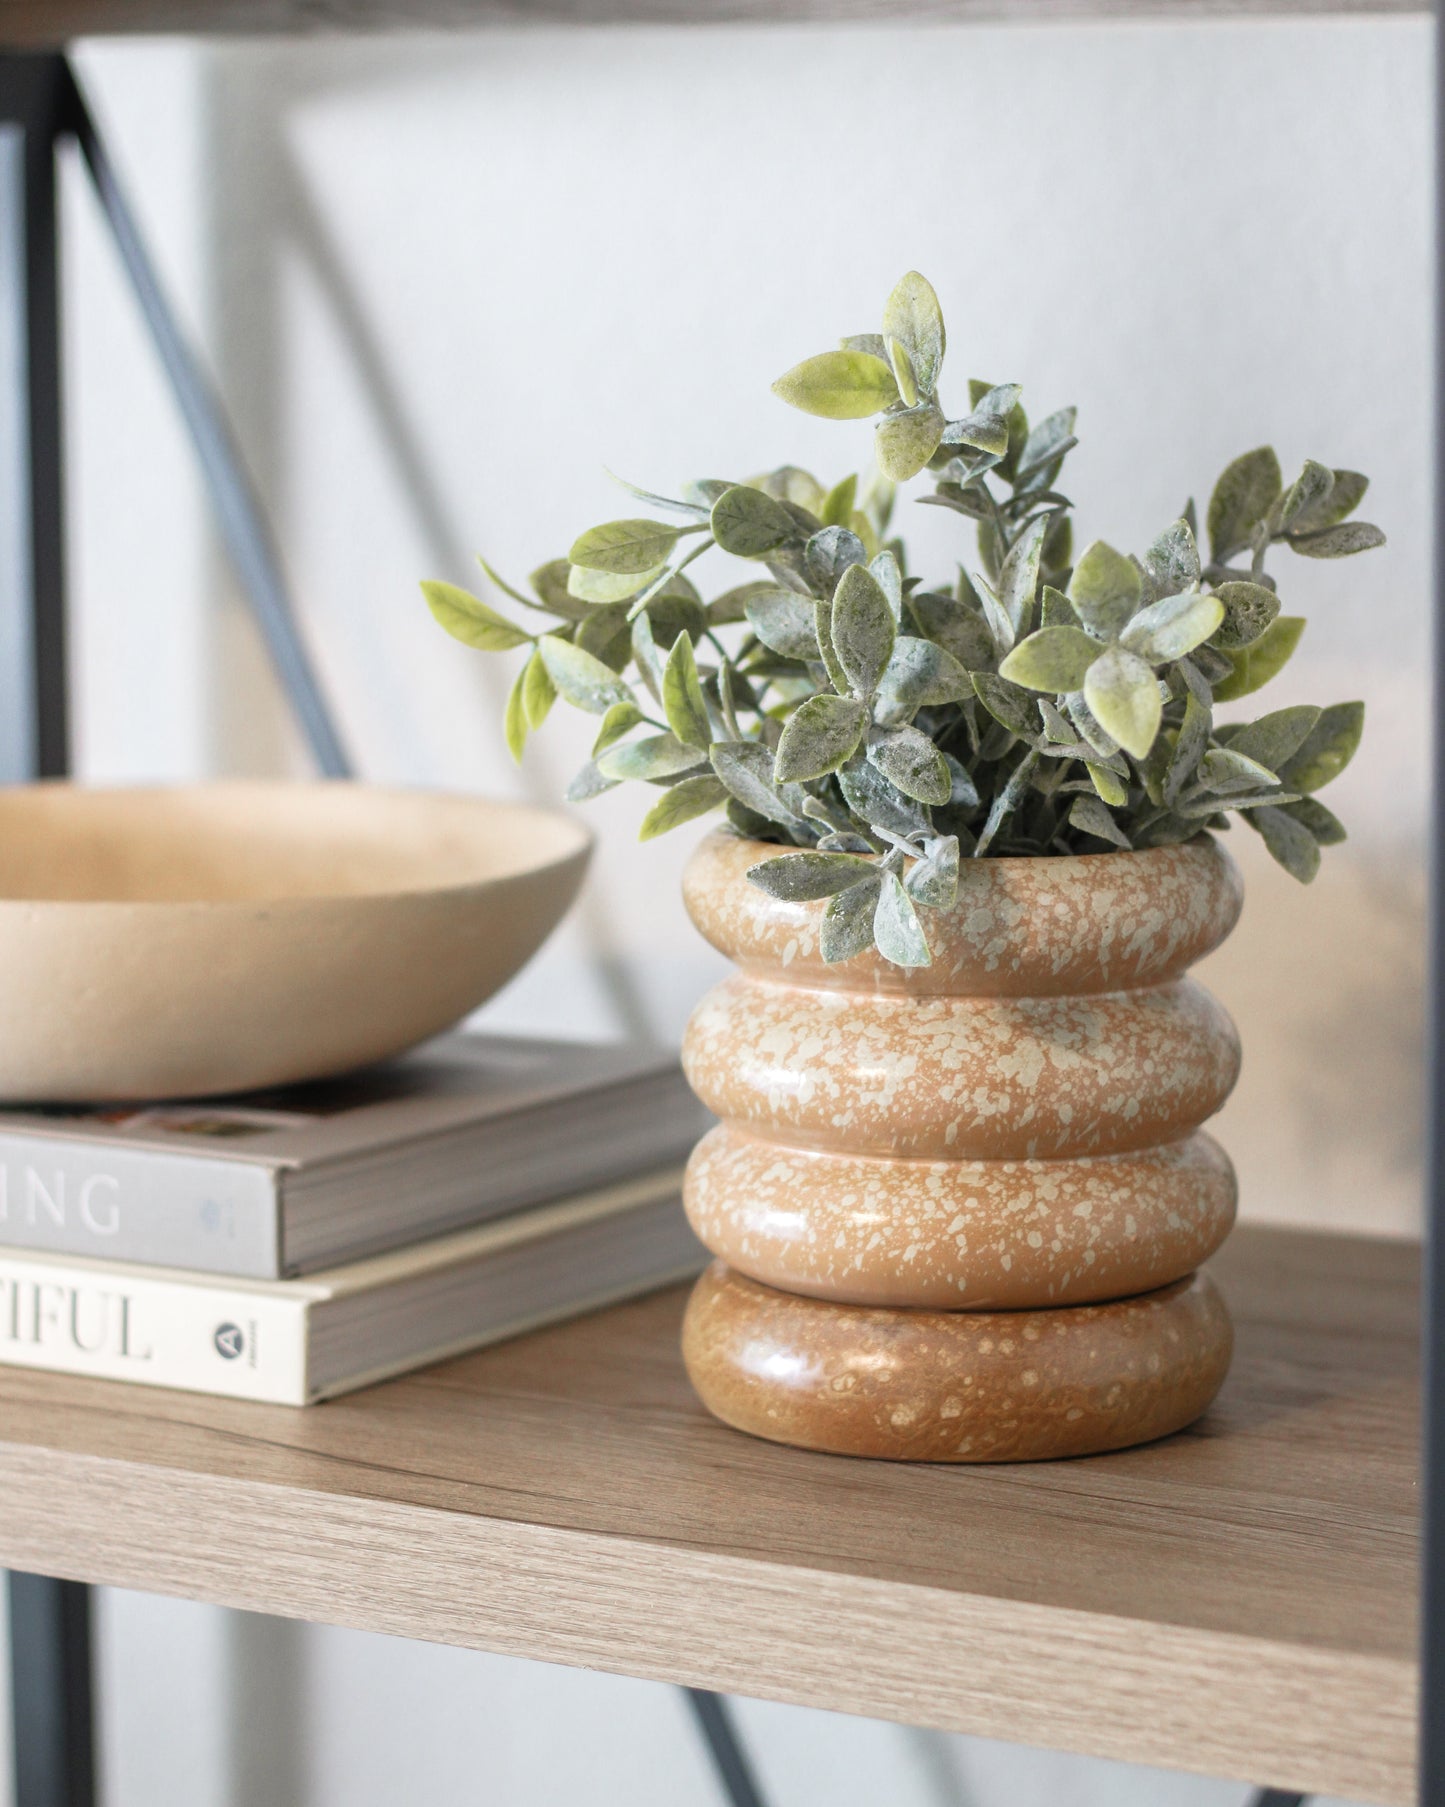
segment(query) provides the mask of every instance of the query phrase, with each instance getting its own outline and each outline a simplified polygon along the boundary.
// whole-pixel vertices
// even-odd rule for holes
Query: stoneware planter
[[[1200,1127],[1225,1101],[1239,1070],[1238,1039],[1227,1014],[1186,972],[1234,927],[1242,898],[1231,858],[1208,836],[1182,847],[1087,857],[966,861],[956,908],[926,915],[933,965],[905,973],[872,953],[830,968],[817,951],[823,904],[783,904],[746,882],[746,870],[780,850],[715,833],[700,846],[684,877],[685,902],[696,925],[740,970],[701,1001],[688,1027],[683,1058],[692,1087],[722,1121],[697,1148],[687,1172],[686,1209],[699,1236],[720,1259],[699,1284],[688,1311],[683,1347],[694,1385],[714,1413],[742,1430],[807,1447],[883,1457],[962,1461],[1027,1459],[1117,1448],[1178,1430],[1206,1408],[1226,1373],[1233,1338],[1223,1304],[1200,1267],[1233,1225],[1236,1183],[1227,1156]]]

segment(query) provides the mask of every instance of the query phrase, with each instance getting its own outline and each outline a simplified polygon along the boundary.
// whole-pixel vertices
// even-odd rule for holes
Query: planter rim
[[[1140,849],[1111,848],[1098,853],[994,856],[989,854],[976,858],[961,855],[959,867],[981,872],[990,868],[1023,870],[1076,865],[1080,862],[1140,862],[1207,846],[1218,848],[1220,844],[1213,832],[1202,830],[1187,841]],[[733,843],[758,849],[763,858],[817,850],[785,843],[761,841],[721,827],[713,829],[698,845],[700,849],[708,841]],[[879,861],[884,855],[870,853],[856,857]]]

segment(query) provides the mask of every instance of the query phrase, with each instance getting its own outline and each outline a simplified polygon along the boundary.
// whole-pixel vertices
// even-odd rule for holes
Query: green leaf
[[[928,737],[913,727],[904,726],[881,732],[871,738],[867,748],[867,759],[904,795],[924,804],[941,805],[949,802],[952,789],[952,777],[943,755]]]
[[[929,831],[929,817],[919,805],[896,789],[877,768],[863,760],[855,760],[837,774],[837,783],[846,803],[854,815],[872,827],[902,837],[916,837]]]
[[[919,387],[926,396],[935,391],[946,344],[944,321],[935,290],[921,274],[912,270],[904,276],[894,288],[885,305],[882,323],[884,335],[896,338],[906,350]]]
[[[673,777],[692,770],[705,762],[707,755],[696,746],[684,743],[671,733],[651,736],[613,746],[596,759],[596,763],[602,775],[616,780],[652,781]]]
[[[1067,817],[1071,824],[1085,833],[1106,841],[1124,850],[1131,850],[1132,844],[1103,803],[1096,797],[1081,795],[1074,797]]]
[[[1363,729],[1365,706],[1361,700],[1328,706],[1321,710],[1314,726],[1279,772],[1281,780],[1289,790],[1312,794],[1333,780],[1350,762],[1359,745]]]
[[[442,628],[454,638],[471,647],[488,651],[505,651],[529,642],[532,637],[473,595],[457,586],[442,581],[425,581],[420,587],[432,614]]]
[[[922,635],[945,650],[965,669],[972,671],[988,666],[992,661],[994,649],[987,625],[978,611],[950,597],[930,592],[915,591],[909,596],[907,606]]]
[[[520,764],[529,730],[525,699],[527,666],[518,673],[509,691],[504,713],[504,736],[505,742],[515,762]]]
[[[757,815],[788,828],[798,827],[799,818],[779,793],[773,781],[774,756],[760,743],[752,741],[715,742],[709,750],[709,758],[715,774],[735,800]]]
[[[1319,721],[1322,712],[1315,706],[1297,705],[1272,712],[1247,725],[1231,731],[1227,743],[1229,751],[1258,762],[1274,774],[1282,773],[1284,767],[1302,747]]]
[[[523,699],[529,728],[535,731],[542,726],[557,696],[557,691],[546,668],[545,662],[539,652],[534,651],[523,671]]]
[[[834,964],[853,958],[873,947],[873,920],[881,884],[880,878],[875,871],[869,877],[834,896],[825,911],[820,936],[820,952],[825,963]]]
[[[970,673],[951,654],[933,642],[906,635],[898,638],[878,688],[874,717],[884,726],[905,720],[921,707],[936,707],[974,695]]]
[[[898,560],[893,551],[885,548],[877,553],[869,562],[868,569],[883,591],[888,601],[895,623],[901,622],[903,594],[903,579]]]
[[[865,696],[875,689],[891,657],[895,640],[894,616],[882,587],[864,565],[851,565],[842,575],[832,602],[830,624],[834,651],[852,689]]]
[[[751,867],[746,875],[750,882],[776,899],[792,902],[810,901],[835,895],[874,875],[875,865],[868,859],[854,854],[806,851],[782,855]]]
[[[1280,495],[1283,482],[1278,460],[1273,448],[1265,446],[1246,453],[1233,461],[1222,473],[1211,496],[1206,520],[1213,564],[1224,564],[1236,553],[1249,547]]]
[[[808,699],[786,720],[775,755],[773,774],[775,783],[813,780],[838,769],[853,754],[868,724],[867,706],[849,698],[819,694]]]
[[[1132,561],[1102,541],[1095,541],[1082,554],[1074,568],[1068,596],[1085,629],[1098,638],[1108,640],[1116,638],[1138,608],[1142,590],[1139,568]]]
[[[1041,591],[1041,624],[1042,628],[1063,627],[1078,628],[1080,624],[1078,616],[1069,600],[1058,589],[1046,584]]]
[[[1224,619],[1225,605],[1215,594],[1188,591],[1166,597],[1140,610],[1124,628],[1119,640],[1124,647],[1152,664],[1165,664],[1183,657],[1214,634]]]
[[[1387,539],[1381,529],[1369,523],[1348,521],[1322,530],[1291,535],[1287,542],[1295,552],[1313,558],[1335,558],[1347,556],[1384,545]]]
[[[1296,528],[1301,518],[1326,505],[1334,482],[1333,472],[1329,468],[1311,460],[1307,460],[1300,475],[1283,497],[1278,513],[1278,530],[1289,532]]]
[[[706,605],[707,625],[714,627],[735,624],[745,619],[747,603],[753,597],[771,592],[778,587],[771,579],[762,579],[737,586],[721,594]]]
[[[602,724],[592,748],[593,760],[614,745],[646,718],[633,702],[621,702],[610,707],[602,720]]]
[[[666,790],[645,815],[639,829],[638,841],[648,841],[676,827],[717,809],[727,801],[728,794],[724,786],[713,776],[706,774],[684,779]]]
[[[584,600],[574,596],[567,586],[572,568],[568,560],[559,558],[547,562],[532,572],[528,580],[538,599],[532,606],[539,606],[553,614],[569,620],[582,620],[587,612],[587,606]],[[490,566],[478,558],[483,568],[494,581],[498,581]]]
[[[1032,741],[1039,733],[1039,721],[1033,697],[1028,691],[994,674],[984,671],[975,671],[971,674],[975,693],[993,718],[1019,737]]]
[[[1045,516],[1032,521],[1008,553],[999,575],[998,599],[1012,626],[1015,641],[1032,628],[1041,553],[1048,522]]]
[[[857,485],[857,474],[851,474],[839,482],[827,495],[821,517],[825,526],[829,525],[846,527],[850,524],[856,503]]]
[[[1277,773],[1260,762],[1229,747],[1213,749],[1206,753],[1199,767],[1200,781],[1212,792],[1223,797],[1233,792],[1247,793],[1280,784]]]
[[[1159,686],[1151,668],[1141,658],[1118,645],[1106,648],[1089,669],[1082,690],[1090,711],[1109,736],[1138,760],[1147,757],[1158,731],[1162,714]]]
[[[780,587],[756,589],[745,601],[746,618],[757,637],[765,646],[789,658],[817,661],[821,656],[814,624],[815,607],[812,600]]]
[[[1306,624],[1304,618],[1280,615],[1258,640],[1239,652],[1225,652],[1222,656],[1230,660],[1233,670],[1231,675],[1213,685],[1215,701],[1232,701],[1258,690],[1281,670],[1298,645]]]
[[[596,570],[573,564],[569,570],[568,591],[576,600],[595,605],[608,605],[628,600],[641,592],[660,577],[665,569],[662,565],[634,575],[624,575]]]
[[[1348,838],[1344,826],[1330,810],[1313,797],[1306,796],[1283,806],[1283,813],[1305,826],[1321,847],[1343,843]]]
[[[1075,691],[1082,687],[1089,668],[1100,655],[1100,645],[1076,626],[1044,627],[1016,645],[1000,665],[999,675],[1004,679],[1031,689],[1055,695]]]
[[[549,675],[558,692],[572,705],[589,713],[601,716],[616,704],[635,701],[630,687],[602,661],[584,650],[553,635],[546,635],[539,640],[538,647]]]
[[[1280,604],[1275,594],[1262,585],[1245,581],[1229,581],[1219,585],[1215,592],[1224,608],[1223,621],[1210,639],[1210,645],[1228,652],[1238,651],[1257,642],[1279,613]]]
[[[983,407],[971,411],[967,416],[946,423],[939,443],[946,445],[964,445],[984,453],[996,461],[1007,452],[1009,435],[1007,416]]]
[[[717,543],[724,551],[743,558],[762,557],[798,535],[797,525],[782,503],[749,486],[735,484],[714,503],[711,518],[712,533]]]
[[[1184,716],[1166,769],[1162,792],[1165,805],[1172,807],[1184,787],[1194,776],[1207,748],[1212,727],[1212,709],[1191,691],[1186,697]],[[1106,801],[1123,801],[1106,795]]]
[[[1088,777],[1101,800],[1112,807],[1124,807],[1128,800],[1127,788],[1119,776],[1108,767],[1092,761],[1087,766]]]
[[[589,760],[573,778],[565,794],[566,801],[573,803],[585,802],[618,787],[620,781],[606,777],[599,770],[595,761]]]
[[[637,575],[655,570],[666,562],[678,540],[686,530],[647,519],[624,519],[597,526],[581,534],[570,549],[569,558],[573,565],[618,575]]]
[[[678,739],[706,751],[714,738],[696,665],[692,643],[686,633],[681,633],[674,642],[663,675],[663,704],[668,724]]]
[[[846,696],[850,689],[849,680],[839,661],[833,643],[831,627],[831,603],[820,598],[814,604],[814,632],[829,681],[837,695]]]
[[[1065,455],[1078,441],[1073,437],[1077,411],[1074,407],[1068,407],[1052,414],[1036,425],[1028,435],[1018,459],[1014,475],[1015,484],[1021,484]]]
[[[1201,574],[1200,560],[1193,532],[1188,522],[1180,517],[1156,539],[1145,554],[1144,564],[1155,584],[1157,595],[1167,597],[1185,590],[1198,582]]]
[[[892,963],[905,969],[931,965],[931,955],[913,904],[897,874],[888,873],[883,876],[873,922],[874,938],[880,954]]]
[[[1369,486],[1369,480],[1361,473],[1345,470],[1333,470],[1331,488],[1322,500],[1300,512],[1292,522],[1291,533],[1299,533],[1319,530],[1339,524],[1359,506]]]
[[[1285,870],[1302,883],[1309,883],[1318,871],[1321,858],[1319,844],[1307,826],[1280,808],[1262,807],[1254,810],[1249,817],[1251,823],[1260,833],[1270,853]]]
[[[904,879],[905,888],[912,898],[930,908],[950,909],[956,904],[960,871],[959,844],[956,836],[948,836],[934,843],[928,857],[914,863]]]
[[[492,584],[513,600],[530,609],[535,609],[539,606],[537,600],[524,594],[506,581],[488,562],[482,555],[476,554],[477,561]]]
[[[933,403],[925,403],[900,412],[887,414],[876,428],[876,454],[879,467],[887,477],[898,483],[911,478],[925,467],[938,447],[945,424],[943,413]]]
[[[920,395],[918,382],[907,349],[897,337],[889,335],[884,338],[889,363],[897,383],[901,400],[910,409],[919,403]]]
[[[589,606],[586,619],[577,624],[572,643],[599,659],[615,672],[620,672],[627,664],[631,655],[631,639],[625,608],[616,605],[606,608]]]
[[[865,351],[839,350],[816,355],[795,366],[772,384],[773,392],[793,407],[810,414],[832,419],[861,419],[877,413],[899,401],[898,387],[889,364],[881,357]]]

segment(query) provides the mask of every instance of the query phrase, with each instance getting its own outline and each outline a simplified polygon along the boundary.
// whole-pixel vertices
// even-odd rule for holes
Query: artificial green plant
[[[842,961],[872,946],[902,967],[929,963],[922,912],[953,907],[968,858],[1086,854],[1180,843],[1242,815],[1288,872],[1306,882],[1345,829],[1315,794],[1347,765],[1361,737],[1363,703],[1282,707],[1249,722],[1218,722],[1215,708],[1252,694],[1278,673],[1299,642],[1305,621],[1282,610],[1267,558],[1277,545],[1309,558],[1336,558],[1383,544],[1380,529],[1352,519],[1368,480],[1310,461],[1287,488],[1273,449],[1247,451],[1218,478],[1207,511],[1205,556],[1192,504],[1137,558],[1096,540],[1074,560],[1069,500],[1057,486],[1075,439],[1072,407],[1029,425],[1017,385],[971,382],[968,412],[951,418],[938,397],[946,331],[932,286],[911,272],[890,295],[879,333],[858,336],[791,369],[773,387],[792,406],[837,420],[876,417],[876,472],[827,487],[791,465],[752,480],[692,482],[675,498],[631,490],[653,513],[594,526],[517,590],[482,563],[496,588],[544,622],[533,630],[448,582],[422,585],[436,620],[463,643],[489,652],[526,651],[506,707],[505,734],[515,758],[558,698],[601,719],[591,758],[568,792],[581,801],[633,779],[655,788],[642,839],[719,810],[739,835],[792,848],[751,868],[751,881],[779,898],[829,900],[821,930],[824,959]],[[921,501],[952,510],[975,524],[977,557],[944,586],[911,573],[902,540],[887,537],[895,484],[928,470],[934,488]],[[704,600],[688,570],[713,549],[766,572]]]

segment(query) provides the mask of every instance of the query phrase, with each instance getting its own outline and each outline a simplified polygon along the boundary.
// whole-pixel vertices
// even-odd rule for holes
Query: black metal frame
[[[78,144],[122,262],[192,441],[221,533],[289,700],[322,775],[346,778],[353,770],[300,635],[265,516],[217,396],[170,308],[104,144],[63,54],[0,54],[0,370],[6,379],[0,391],[0,783],[66,775],[69,765],[59,291],[55,151],[65,138]],[[1425,1282],[1425,1479],[1419,1801],[1422,1807],[1445,1807],[1445,1117],[1445,927],[1440,921],[1445,893],[1445,347],[1437,350],[1437,404],[1435,822],[1433,845],[1428,1246]],[[9,1590],[16,1807],[95,1807],[90,1591],[83,1583],[12,1572]],[[731,1807],[764,1807],[724,1697],[690,1687],[683,1690]],[[1445,65],[1437,35],[1439,166],[1445,172]],[[1302,1807],[1308,1797],[1268,1787],[1256,1793],[1251,1807]],[[1438,254],[1445,291],[1445,184],[1442,180]]]

